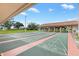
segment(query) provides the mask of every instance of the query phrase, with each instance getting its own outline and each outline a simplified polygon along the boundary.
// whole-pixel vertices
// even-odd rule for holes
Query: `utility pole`
[[[27,16],[25,12],[22,12],[21,15],[24,15],[25,21],[25,29],[24,29],[26,33],[26,18]]]
[[[26,18],[27,16],[25,14],[25,33],[26,31]]]

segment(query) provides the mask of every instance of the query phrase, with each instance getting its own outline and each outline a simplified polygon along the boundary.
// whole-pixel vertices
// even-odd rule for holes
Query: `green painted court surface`
[[[68,39],[67,35],[68,37],[67,33],[56,33],[56,36],[55,33],[51,32],[26,32],[28,33],[24,33],[10,34],[5,34],[7,35],[3,34],[5,35],[0,34],[0,42],[8,41],[11,40],[15,40],[13,41],[4,43],[0,43],[0,53],[11,50],[12,49],[22,46],[26,44],[28,44],[39,40],[50,36],[51,35],[55,35],[55,37],[53,37],[50,39],[32,48],[28,50],[23,52],[20,54],[17,55],[20,56],[64,56],[62,55],[66,56],[67,54],[67,39]]]

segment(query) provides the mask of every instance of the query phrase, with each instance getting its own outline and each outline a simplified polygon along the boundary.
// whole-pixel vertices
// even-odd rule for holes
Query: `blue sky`
[[[77,4],[68,4],[64,3],[66,4],[62,3],[63,4],[57,3],[41,3],[34,5],[30,8],[26,10],[25,10],[19,14],[14,17],[14,20],[17,21],[18,21],[24,24],[25,14],[27,16],[26,20],[28,25],[29,22],[33,22],[39,24],[49,23],[54,22],[64,21],[71,20],[75,18],[77,18],[78,11],[77,6]]]

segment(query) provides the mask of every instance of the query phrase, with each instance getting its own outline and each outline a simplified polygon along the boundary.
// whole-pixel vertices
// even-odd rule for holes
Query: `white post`
[[[28,16],[25,16],[25,33],[26,31],[26,17]]]
[[[60,26],[60,33],[62,29]]]
[[[22,12],[21,15],[24,15],[25,19],[25,29],[24,29],[26,33],[26,18],[27,16],[25,12]]]
[[[54,26],[54,33],[56,29],[55,28]]]
[[[69,33],[69,26],[67,26],[67,30]]]
[[[78,4],[78,20],[79,18],[79,2]],[[79,35],[79,19],[78,21],[78,37]]]
[[[48,29],[49,33],[51,30],[51,28],[49,26]]]
[[[79,35],[79,20],[78,22],[78,37]]]

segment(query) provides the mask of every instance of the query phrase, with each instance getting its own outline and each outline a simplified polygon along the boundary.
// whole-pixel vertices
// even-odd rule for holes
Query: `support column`
[[[46,29],[47,33],[49,30],[49,28],[47,26]]]
[[[62,32],[62,27],[60,27],[60,32]]]
[[[51,30],[50,26],[48,29],[48,32],[52,31]]]
[[[45,31],[45,28],[43,28],[43,31]]]
[[[41,31],[42,30],[40,26],[38,29],[38,31]]]
[[[67,31],[67,25],[66,27],[66,33]]]
[[[78,22],[78,38],[79,36],[79,20]]]
[[[55,26],[54,28],[54,33],[55,31]]]
[[[67,27],[67,31],[70,32],[70,29],[68,25]]]

